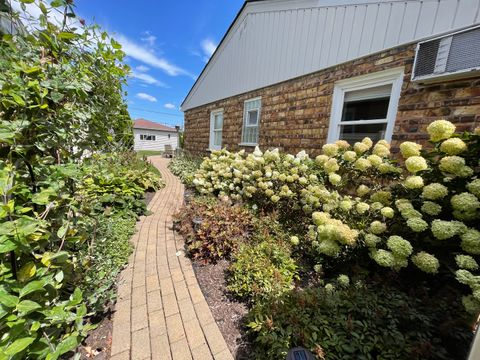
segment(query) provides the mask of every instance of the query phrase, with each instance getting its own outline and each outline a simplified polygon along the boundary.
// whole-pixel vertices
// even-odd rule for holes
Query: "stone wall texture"
[[[185,149],[194,154],[205,154],[209,146],[210,112],[215,109],[224,108],[223,146],[232,151],[243,149],[252,150],[252,148],[240,146],[242,130],[244,101],[258,96],[262,97],[259,145],[261,149],[277,148],[288,153],[296,153],[301,150],[305,150],[312,156],[318,155],[327,138],[334,85],[336,81],[370,73],[403,66],[405,74],[393,134],[392,143],[394,150],[402,141],[409,140],[425,143],[427,138],[426,129],[429,123],[440,118],[449,120],[455,123],[458,131],[468,130],[480,126],[480,77],[451,81],[428,85],[420,85],[410,81],[414,58],[416,44],[412,44],[362,58],[314,73],[188,110],[185,114]]]

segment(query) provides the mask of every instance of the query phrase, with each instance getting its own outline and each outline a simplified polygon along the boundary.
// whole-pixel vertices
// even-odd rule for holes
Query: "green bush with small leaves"
[[[435,304],[425,303],[418,297],[412,296],[393,287],[371,286],[358,285],[336,289],[332,286],[293,291],[265,302],[257,302],[247,317],[248,332],[254,344],[256,360],[284,359],[289,349],[296,346],[303,346],[311,350],[317,359],[331,360],[386,359],[397,360],[412,359],[465,359],[471,335],[463,331],[462,317],[457,317],[456,323],[450,320],[456,316],[444,316],[448,314],[461,314],[462,303],[439,300]]]
[[[183,183],[189,186],[191,186],[196,173],[200,167],[202,160],[196,157],[184,154],[180,156],[175,157],[171,160],[169,164],[169,168],[174,175],[178,176]]]
[[[146,209],[140,202],[144,191],[159,187],[158,174],[153,174],[145,163],[133,160],[134,155],[111,155],[131,151],[133,143],[132,122],[128,113],[123,90],[129,69],[123,62],[124,54],[119,43],[95,26],[85,26],[74,14],[72,1],[54,0],[49,4],[42,0],[34,2],[40,16],[30,22],[29,33],[5,34],[0,38],[0,332],[0,359],[56,359],[73,350],[94,326],[87,321],[103,301],[101,293],[111,288],[114,277],[125,261],[130,248],[126,243],[127,234],[132,234],[134,219]],[[63,21],[50,20],[52,13],[62,14]],[[16,23],[20,15],[13,13],[7,15]],[[22,7],[34,1],[18,0]],[[99,227],[95,225],[95,219],[106,222]]]
[[[233,261],[229,269],[228,284],[227,289],[236,297],[248,300],[253,298],[258,299],[262,299],[280,295],[285,292],[293,289],[294,285],[294,281],[297,277],[297,266],[294,260],[291,258],[288,250],[274,242],[269,242],[265,241],[255,245],[245,244],[241,246],[235,254]]]

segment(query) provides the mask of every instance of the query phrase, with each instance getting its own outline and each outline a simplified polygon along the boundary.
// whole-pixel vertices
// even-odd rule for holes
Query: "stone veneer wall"
[[[394,150],[402,140],[425,142],[427,138],[425,128],[431,121],[442,118],[455,122],[458,131],[468,130],[480,125],[480,77],[428,85],[421,85],[410,82],[415,50],[415,43],[351,61],[331,68],[195,108],[185,112],[185,149],[196,154],[205,153],[209,145],[210,112],[221,107],[224,111],[223,146],[230,150],[238,150],[244,147],[238,145],[241,141],[244,101],[258,96],[262,96],[262,103],[259,142],[260,149],[277,148],[283,151],[294,154],[301,150],[305,150],[312,156],[319,154],[322,146],[327,140],[334,83],[339,80],[397,67],[404,66],[405,73],[392,140]]]

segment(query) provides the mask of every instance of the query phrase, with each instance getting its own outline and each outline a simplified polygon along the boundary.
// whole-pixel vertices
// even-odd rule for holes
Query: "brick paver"
[[[182,205],[184,187],[179,181],[167,168],[168,160],[154,155],[150,160],[161,171],[166,187],[157,192],[148,207],[152,215],[141,218],[137,226],[137,232],[132,239],[135,249],[128,266],[121,274],[113,324],[113,334],[111,356],[111,360],[120,360],[169,359],[174,360],[193,359],[208,360],[233,359],[222,336],[199,287],[189,259],[185,258],[181,239],[178,239],[172,229],[172,214]]]

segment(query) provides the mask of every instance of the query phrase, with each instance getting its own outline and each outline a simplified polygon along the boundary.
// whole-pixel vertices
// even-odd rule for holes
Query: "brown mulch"
[[[106,360],[110,358],[112,340],[113,322],[113,303],[109,308],[107,313],[105,313],[97,328],[91,331],[87,337],[82,343],[77,350],[81,355],[80,359],[85,360],[93,359],[98,360]]]
[[[229,265],[228,261],[222,260],[215,264],[208,264],[204,265],[197,262],[193,262],[193,267],[200,287],[211,310],[213,316],[228,346],[230,351],[236,360],[244,360],[251,359],[251,346],[247,340],[243,337],[241,331],[245,316],[248,310],[246,305],[229,297],[226,290],[226,286],[225,273]]]

